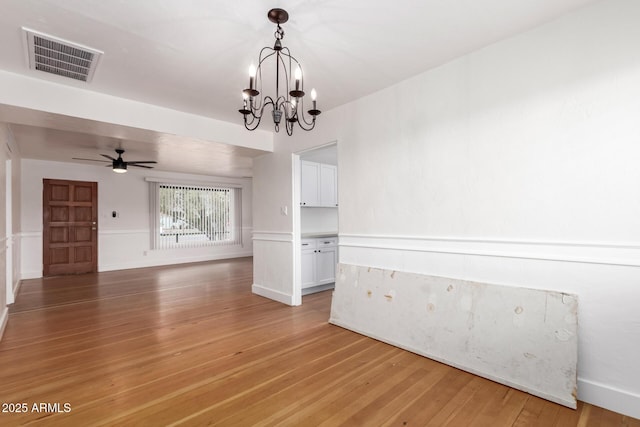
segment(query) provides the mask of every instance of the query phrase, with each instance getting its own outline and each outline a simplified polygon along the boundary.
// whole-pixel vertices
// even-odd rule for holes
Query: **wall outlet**
[[[280,210],[281,214],[281,215],[286,216],[288,215],[288,206],[282,206]]]

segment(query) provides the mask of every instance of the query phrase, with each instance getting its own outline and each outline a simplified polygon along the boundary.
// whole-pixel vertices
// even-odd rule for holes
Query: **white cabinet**
[[[337,167],[332,165],[320,164],[320,183],[319,187],[320,197],[320,206],[334,207],[338,206],[337,191]]]
[[[334,247],[325,247],[319,248],[316,257],[316,280],[318,285],[330,283],[334,283],[335,281],[337,258],[337,247],[333,246]]]
[[[301,161],[301,198],[300,200],[301,206],[318,206],[320,203],[320,194],[319,190],[320,186],[320,164],[315,162]]]
[[[301,206],[310,207],[334,207],[338,206],[337,197],[337,167],[333,165],[324,164],[306,161],[301,161],[301,195],[300,202]]]
[[[302,239],[301,248],[302,287],[303,289],[335,282],[335,276],[337,261],[337,237],[330,237],[328,238],[316,238]]]
[[[315,239],[303,239],[302,242],[301,261],[302,283],[302,289],[312,287],[316,285],[316,259],[317,251]]]

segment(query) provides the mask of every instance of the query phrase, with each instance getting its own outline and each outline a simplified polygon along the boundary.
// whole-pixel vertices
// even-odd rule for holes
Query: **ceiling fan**
[[[101,160],[82,158],[72,158],[76,160],[81,160],[103,162],[107,162],[111,161],[112,165],[111,166],[107,165],[107,167],[112,167],[113,171],[117,173],[124,173],[127,171],[127,167],[130,166],[152,169],[154,167],[143,165],[144,164],[154,164],[158,162],[154,161],[124,161],[122,158],[122,154],[126,151],[122,149],[114,149],[118,156],[117,158],[104,154],[99,154],[102,156],[110,160]]]

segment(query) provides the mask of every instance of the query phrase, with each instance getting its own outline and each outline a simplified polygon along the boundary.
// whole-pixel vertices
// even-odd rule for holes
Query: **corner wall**
[[[277,216],[279,206],[292,202],[291,152],[338,140],[340,263],[344,263],[512,286],[561,291],[579,295],[579,326],[578,399],[640,418],[640,369],[636,360],[640,350],[640,313],[635,306],[640,297],[640,199],[637,184],[640,180],[640,121],[640,31],[635,18],[640,15],[640,4],[632,0],[611,0],[598,2],[538,28],[490,46],[320,116],[317,130],[288,139],[276,138],[274,154],[259,157],[254,175],[255,182],[269,180],[271,200],[254,199],[256,228],[292,236],[293,224]],[[293,258],[287,251],[268,253],[266,248],[254,254],[254,265],[270,265],[255,272],[254,282],[264,281],[284,294],[293,294]],[[364,298],[350,304],[367,316],[369,308]],[[381,321],[394,323],[401,317],[413,314],[392,312]],[[369,334],[376,335],[379,325],[371,324]],[[418,297],[419,289],[407,289]]]
[[[240,179],[161,172],[132,170],[125,174],[114,174],[110,169],[88,165],[24,159],[22,171],[22,254],[21,273],[23,278],[42,277],[42,178],[88,181],[98,181],[98,270],[103,271],[212,260],[252,255],[251,239],[252,223],[252,190],[251,179]],[[242,206],[243,242],[241,246],[228,246],[166,250],[150,250],[150,219],[149,184],[144,177],[153,177],[176,181],[219,184],[230,183],[242,186]],[[112,218],[111,211],[118,211],[118,217]]]
[[[17,293],[20,281],[19,266],[20,258],[19,254],[20,242],[19,230],[20,224],[19,220],[20,210],[20,156],[12,134],[7,124],[0,122],[0,338],[1,340],[8,318],[8,305],[12,303]]]

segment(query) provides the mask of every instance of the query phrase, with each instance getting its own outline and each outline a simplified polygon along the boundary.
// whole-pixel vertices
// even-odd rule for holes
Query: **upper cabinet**
[[[338,206],[337,191],[337,167],[332,165],[324,164],[320,164],[320,206],[329,206],[334,207]]]
[[[320,194],[319,190],[320,186],[320,163],[301,161],[301,195],[300,202],[301,206],[319,206],[320,202]]]
[[[301,161],[301,195],[300,204],[304,207],[338,207],[337,190],[337,166],[307,161]]]

